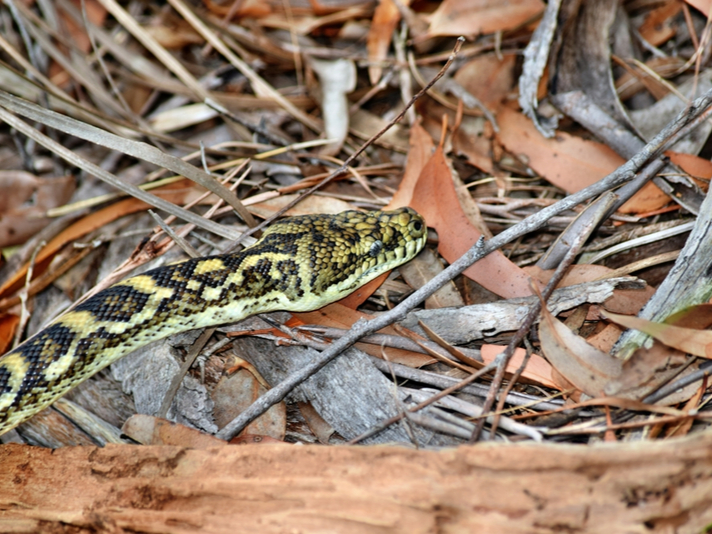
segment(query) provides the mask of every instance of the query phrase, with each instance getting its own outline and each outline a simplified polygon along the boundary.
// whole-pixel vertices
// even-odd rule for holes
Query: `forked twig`
[[[336,341],[327,349],[320,354],[318,359],[267,392],[240,415],[223,428],[216,436],[222,439],[229,440],[273,405],[284,399],[292,389],[303,382],[363,336],[373,333],[396,321],[403,320],[408,312],[446,283],[460,274],[471,265],[491,252],[545,225],[548,220],[558,214],[631,180],[639,169],[651,158],[660,154],[670,145],[688,133],[692,128],[708,118],[712,113],[712,89],[681,113],[637,154],[614,172],[598,182],[567,197],[529,217],[520,223],[505,230],[484,244],[480,241],[447,268],[392,309],[368,321],[358,321],[347,335]]]

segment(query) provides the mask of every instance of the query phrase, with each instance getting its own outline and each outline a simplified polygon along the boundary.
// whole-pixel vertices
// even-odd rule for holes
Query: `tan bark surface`
[[[0,447],[0,531],[5,532],[259,532],[410,532],[542,533],[547,532],[620,533],[655,532],[705,533],[712,524],[712,433],[677,440],[593,446],[538,444],[505,445],[486,444],[436,452],[411,450],[395,447],[331,447],[280,445],[228,446],[204,450],[162,446],[137,446],[77,447],[52,450],[10,444]]]

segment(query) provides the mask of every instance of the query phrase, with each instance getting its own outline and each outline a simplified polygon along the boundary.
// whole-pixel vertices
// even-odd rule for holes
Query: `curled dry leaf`
[[[603,316],[627,328],[638,330],[645,333],[669,346],[700,357],[712,359],[712,331],[681,327],[668,324],[655,322],[637,317],[620,315],[609,312],[602,312]]]
[[[482,234],[471,225],[459,202],[450,170],[443,152],[442,147],[438,147],[420,174],[410,205],[424,216],[429,227],[433,227],[438,231],[439,241],[438,251],[450,263],[454,262],[476,243]],[[531,279],[523,270],[506,258],[502,252],[496,250],[466,270],[464,274],[487,289],[505,298],[511,298],[531,295],[529,284]]]
[[[148,445],[169,445],[187,447],[194,449],[202,449],[228,445],[224,441],[186,426],[160,418],[142,414],[137,414],[127,419],[122,428],[122,433],[141,444]]]
[[[510,0],[506,2],[499,0],[445,0],[432,15],[429,31],[430,36],[445,36],[474,35],[514,29],[535,18],[544,11],[544,3],[539,0]]]
[[[543,305],[539,327],[539,333],[542,350],[547,359],[562,376],[577,388],[592,397],[605,396],[605,388],[607,384],[621,374],[622,368],[620,361],[588,344],[585,339],[575,334],[571,330],[558,320]]]

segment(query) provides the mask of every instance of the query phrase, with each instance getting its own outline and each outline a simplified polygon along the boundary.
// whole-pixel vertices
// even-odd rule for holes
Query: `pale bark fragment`
[[[281,445],[249,445],[200,450],[163,446],[66,447],[55,451],[14,444],[0,446],[0,531],[71,531],[192,532],[396,532],[418,533],[437,532],[519,533],[576,532],[580,533],[643,532],[700,533],[712,522],[712,432],[681,439],[588,446],[541,444],[487,444],[440,451],[420,451],[394,447],[333,447]]]

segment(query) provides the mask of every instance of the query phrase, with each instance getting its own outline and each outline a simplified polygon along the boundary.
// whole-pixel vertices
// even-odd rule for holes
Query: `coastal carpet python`
[[[80,304],[0,359],[0,434],[12,429],[106,366],[141,346],[175,333],[197,328],[239,321],[251,315],[279,310],[306,311],[317,309],[344,297],[379,275],[413,258],[424,246],[428,232],[423,218],[409,207],[392,211],[346,212],[335,215],[311,215],[287,218],[270,226],[258,242],[240,252],[194,259],[158,268],[122,281],[98,293]]]

